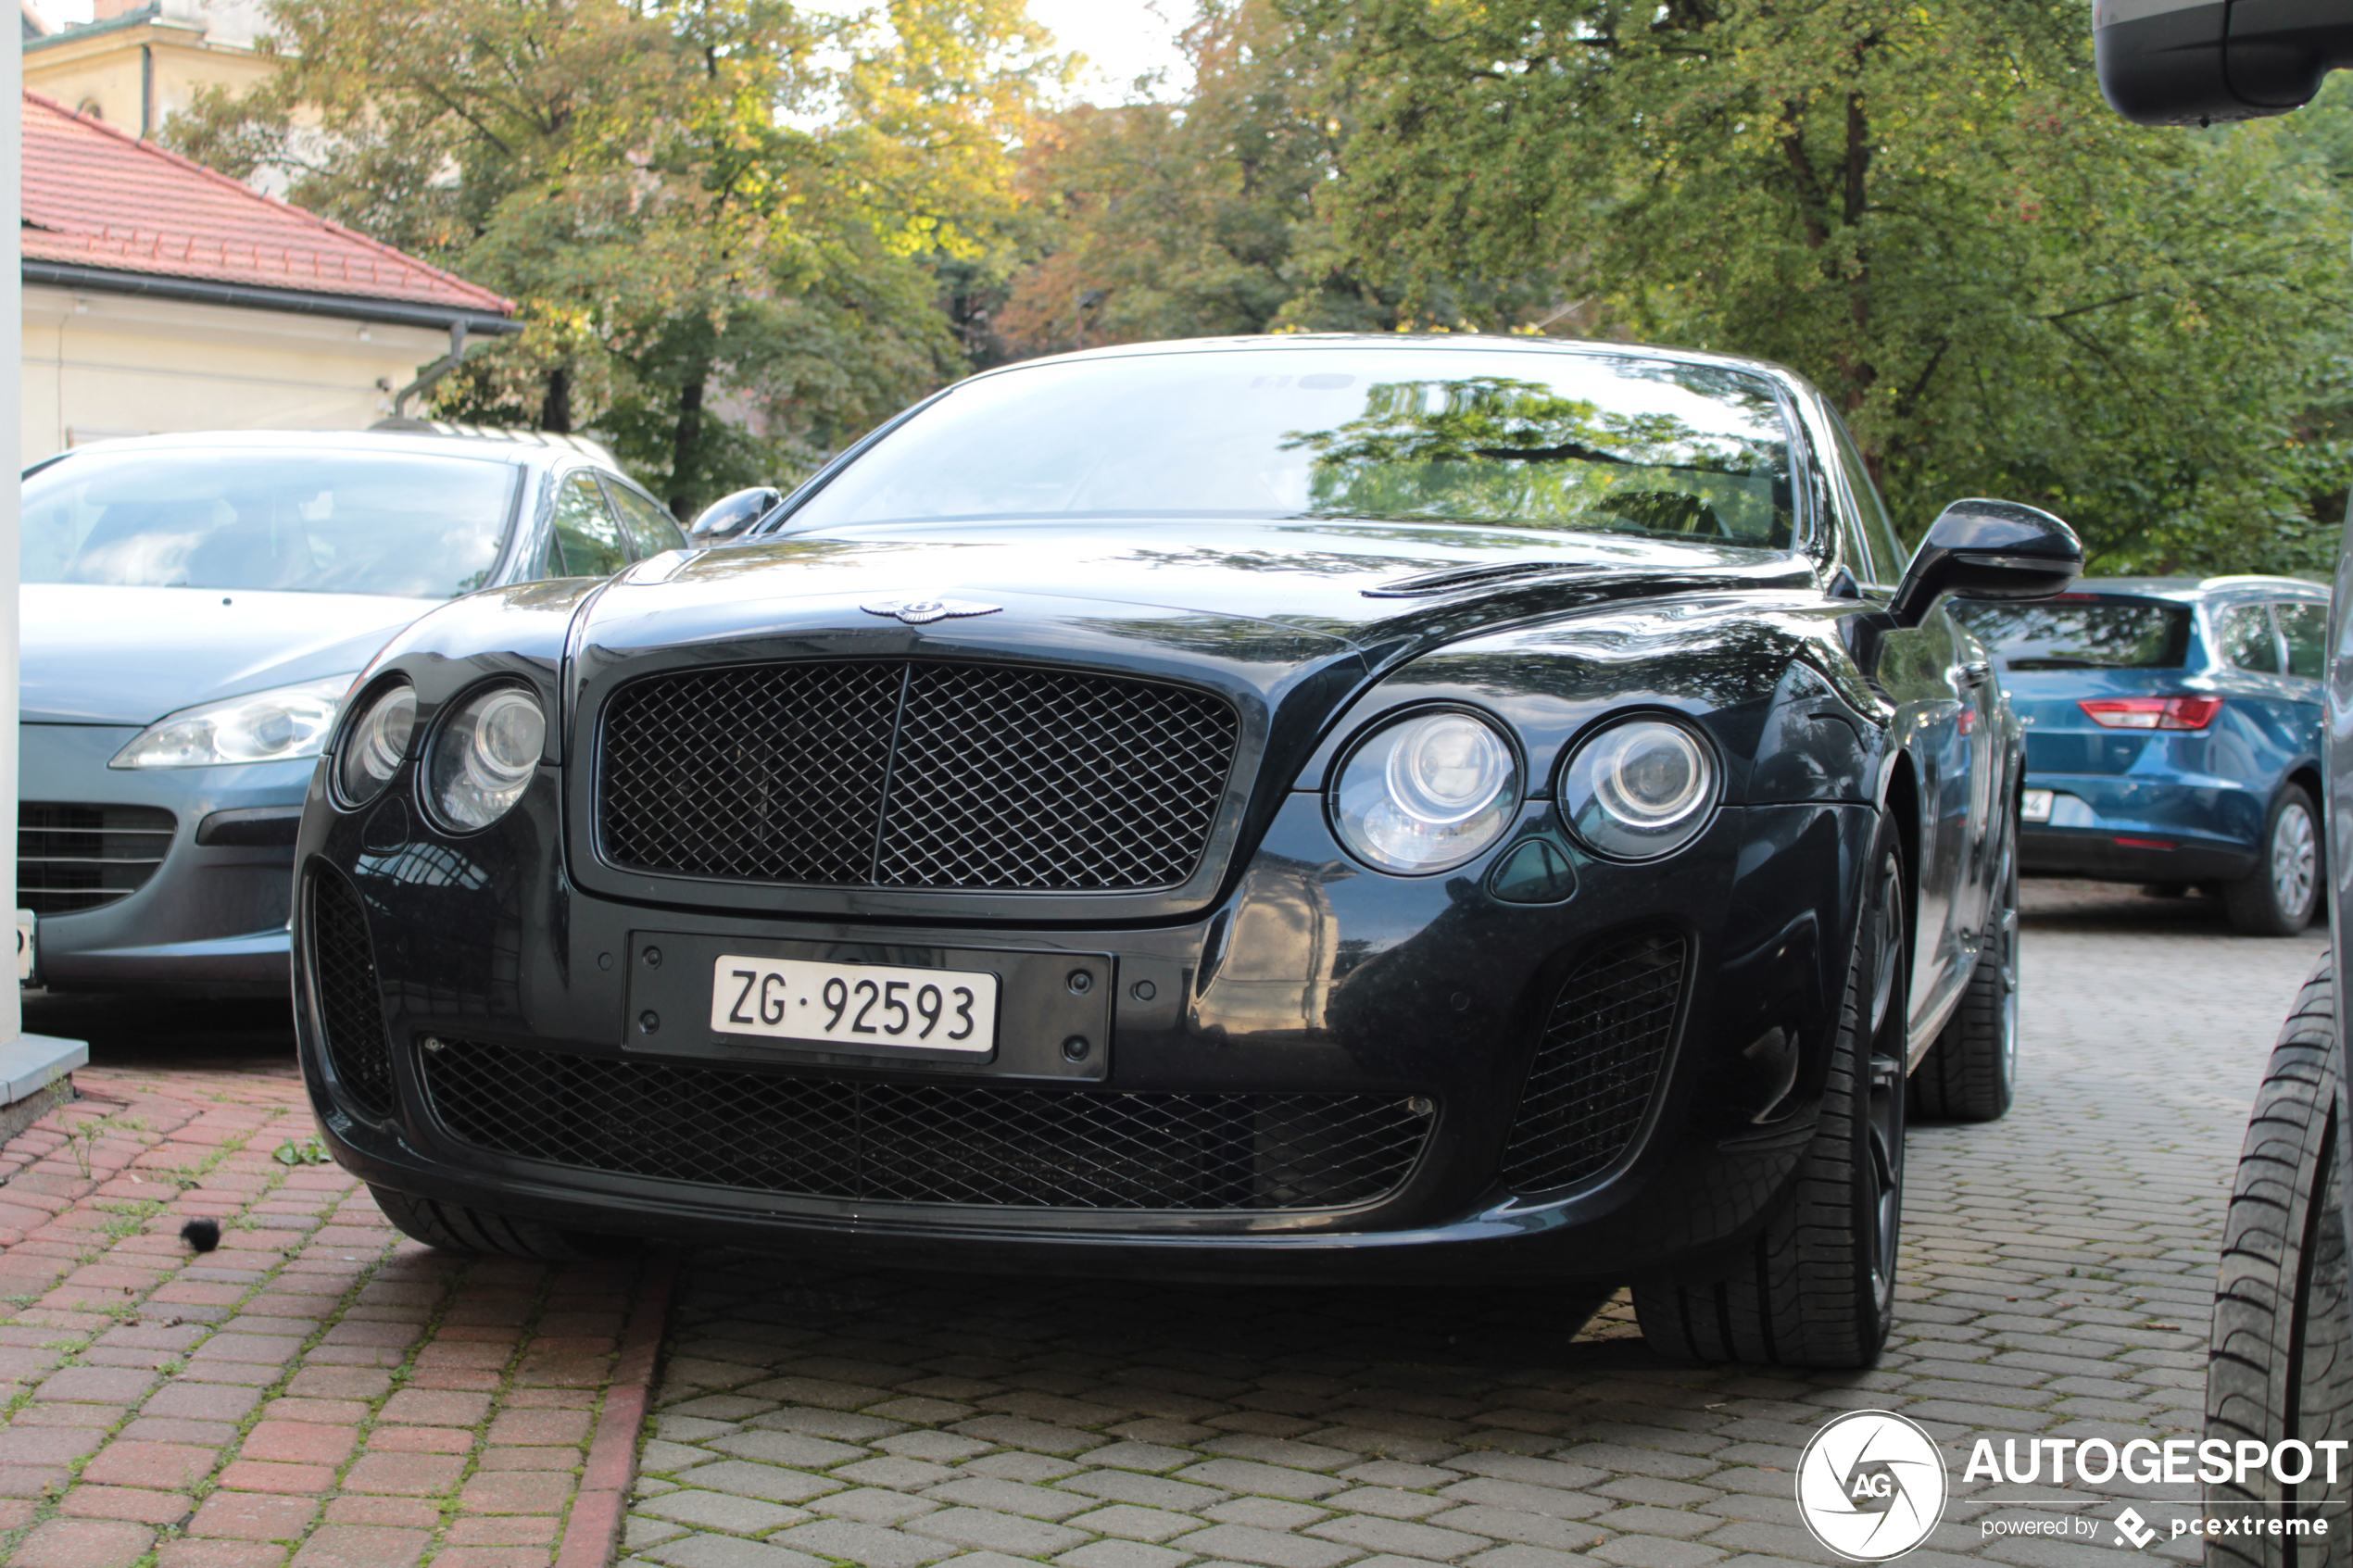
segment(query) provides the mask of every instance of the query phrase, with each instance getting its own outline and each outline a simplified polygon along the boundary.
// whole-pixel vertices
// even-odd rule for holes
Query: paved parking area
[[[400,1239],[351,1176],[322,1162],[279,1009],[49,1003],[34,1007],[35,1028],[87,1030],[96,1065],[75,1075],[83,1098],[0,1148],[0,1561],[19,1568],[409,1568],[428,1558],[441,1568],[603,1568],[618,1522],[666,1288],[663,1257],[568,1268],[444,1256]],[[218,1248],[196,1253],[179,1235],[196,1217],[220,1225]]]
[[[1647,1354],[1623,1304],[1539,1287],[1500,1292],[1213,1289],[825,1271],[731,1253],[696,1259],[682,1294],[627,1532],[633,1564],[706,1568],[1058,1562],[1075,1568],[1396,1568],[1414,1562],[1529,1568],[1604,1562],[1632,1568],[1828,1560],[1796,1521],[1791,1474],[1811,1427],[1846,1408],[1894,1408],[1927,1424],[1955,1461],[1956,1504],[1911,1562],[2115,1562],[2109,1521],[2126,1496],[2162,1533],[2152,1552],[2194,1558],[2193,1543],[2161,1538],[2195,1499],[2187,1487],[2077,1491],[2052,1507],[2052,1488],[1961,1483],[1960,1461],[1975,1436],[2178,1436],[2196,1431],[2213,1248],[2246,1108],[2274,1029],[2323,941],[2232,937],[2203,900],[2145,900],[2127,890],[2044,884],[2029,891],[2025,1088],[2015,1113],[1994,1127],[1921,1127],[1911,1136],[1902,1322],[1882,1368],[1864,1375],[1669,1368]],[[2079,1541],[1987,1537],[1985,1519],[2094,1513],[2098,1534]]]

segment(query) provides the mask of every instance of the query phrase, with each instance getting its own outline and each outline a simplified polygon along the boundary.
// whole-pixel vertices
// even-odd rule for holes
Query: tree
[[[884,10],[835,18],[763,0],[272,0],[281,72],[245,99],[214,95],[172,127],[182,150],[242,176],[267,166],[290,182],[292,199],[517,297],[530,329],[444,383],[443,411],[599,432],[684,516],[720,491],[808,467],[848,437],[963,368],[958,346],[936,304],[927,257],[1001,257],[1013,203],[1008,145],[1047,62],[1017,0],[895,0]]]
[[[2309,566],[2323,549],[2310,509],[2321,467],[2341,460],[2309,414],[2321,397],[2308,371],[2347,323],[2341,214],[2314,148],[2269,124],[2187,136],[2126,127],[2099,102],[2082,5],[2063,0],[1298,0],[1303,26],[1343,41],[1337,67],[1357,94],[1337,226],[1367,264],[1398,276],[1410,301],[1439,278],[1556,269],[1601,332],[1755,355],[1790,363],[1821,384],[1852,425],[1900,521],[1916,537],[1944,501],[1976,492],[2035,501],[2073,521],[2105,568]]]
[[[1516,320],[1552,296],[1539,281],[1483,283],[1441,265],[1412,306],[1359,259],[1332,226],[1331,195],[1344,182],[1356,93],[1335,72],[1331,40],[1293,25],[1272,0],[1205,0],[1180,41],[1194,69],[1194,91],[1183,104],[1077,105],[1042,119],[1026,151],[1020,185],[1030,208],[1037,258],[1015,278],[993,325],[1015,351],[1055,352],[1094,344],[1290,330],[1389,331],[1420,322],[1453,323],[1469,308]]]

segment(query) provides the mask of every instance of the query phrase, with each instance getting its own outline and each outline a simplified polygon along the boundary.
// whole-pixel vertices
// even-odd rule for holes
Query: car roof
[[[1674,347],[1602,340],[1456,332],[1388,333],[1299,332],[1162,340],[1113,345],[1022,360],[981,372],[971,380],[1001,375],[1041,365],[1152,356],[1226,351],[1270,352],[1304,347],[1369,348],[1460,352],[1467,349],[1497,353],[1603,355],[1660,359],[1701,366],[1745,370],[1804,385],[1804,378],[1788,367],[1768,360]]]
[[[2180,577],[2089,577],[2079,579],[2069,592],[2126,596],[2138,596],[2192,602],[2209,596],[2249,593],[2310,598],[2325,603],[2331,592],[2326,586],[2297,578],[2256,574],[2233,574],[2202,578]]]
[[[567,458],[620,475],[622,470],[607,451],[592,443],[549,443],[474,435],[471,433],[286,430],[229,430],[191,432],[111,439],[74,448],[44,461],[42,466],[85,453],[248,450],[312,453],[409,453],[422,456],[499,460],[521,466],[545,468]]]

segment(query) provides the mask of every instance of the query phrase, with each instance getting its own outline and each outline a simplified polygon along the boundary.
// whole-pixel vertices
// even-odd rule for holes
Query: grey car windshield
[[[1438,348],[1319,348],[1153,354],[1046,364],[983,377],[952,391],[889,433],[791,515],[788,529],[992,519],[1342,518],[1680,535],[1759,547],[1787,548],[1793,534],[1789,437],[1773,386],[1752,373],[1632,355]]]
[[[24,481],[20,580],[26,583],[345,593],[438,599],[470,592],[487,583],[510,522],[518,469],[501,460],[418,454],[243,449],[215,452],[181,450],[75,454]]]

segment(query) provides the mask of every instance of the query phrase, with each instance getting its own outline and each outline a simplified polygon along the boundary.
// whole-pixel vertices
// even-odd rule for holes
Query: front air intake
[[[434,1116],[453,1139],[484,1151],[573,1169],[751,1192],[887,1203],[1136,1211],[1257,1211],[1356,1207],[1390,1195],[1412,1171],[1433,1121],[1428,1103],[1387,1094],[1134,1092],[789,1075],[680,1062],[592,1057],[447,1037],[423,1041],[420,1060]]]
[[[1516,1190],[1535,1191],[1568,1186],[1608,1169],[1627,1149],[1639,1131],[1672,1044],[1687,966],[1687,943],[1679,933],[1655,932],[1611,944],[1580,961],[1560,987],[1544,1024],[1506,1147],[1502,1180]]]
[[[321,1025],[334,1094],[353,1110],[373,1120],[388,1115],[394,1103],[390,1047],[384,1017],[383,999],[364,909],[358,893],[343,876],[322,866],[314,866],[308,877],[308,937],[310,986]]]

